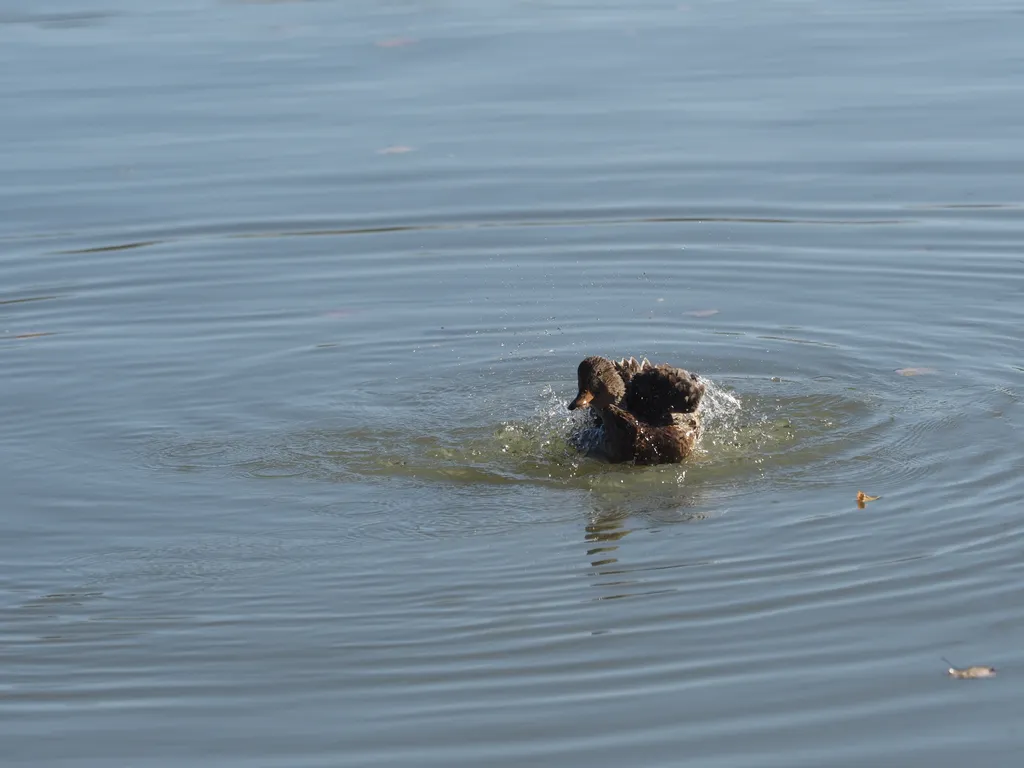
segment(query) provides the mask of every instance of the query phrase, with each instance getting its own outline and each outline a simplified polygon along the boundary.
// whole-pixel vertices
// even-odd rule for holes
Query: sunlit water
[[[113,3],[102,5],[14,3],[0,11],[0,489],[0,749],[9,765],[566,766],[1011,766],[1019,761],[1024,690],[1022,379],[1024,375],[1024,220],[1019,184],[1024,163],[1024,16],[1015,3],[870,2],[514,3]],[[583,417],[566,411],[580,358],[635,355],[683,366],[709,379],[700,449],[685,465],[614,467],[580,454],[571,440]],[[999,668],[993,680],[951,680],[941,658]],[[881,498],[857,508],[858,490]]]

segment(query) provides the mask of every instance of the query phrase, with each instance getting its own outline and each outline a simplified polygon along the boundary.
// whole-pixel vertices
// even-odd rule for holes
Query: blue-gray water
[[[0,746],[4,766],[786,766],[1015,766],[1024,745],[1024,507],[1024,278],[1024,10],[1018,2],[494,2],[7,2],[0,4]],[[577,362],[592,353],[647,356],[691,368],[713,381],[702,450],[688,465],[637,469],[582,460],[566,445]],[[994,680],[951,680],[940,658],[998,667]],[[857,490],[882,497],[858,510]]]

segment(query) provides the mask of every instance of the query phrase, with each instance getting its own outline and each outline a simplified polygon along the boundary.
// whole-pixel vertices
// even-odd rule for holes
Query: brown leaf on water
[[[383,155],[390,155],[403,154],[415,151],[414,147],[403,145],[394,145],[377,150],[377,153]]]
[[[951,677],[959,679],[973,679],[993,677],[996,676],[996,668],[988,666],[973,666],[965,668],[956,668],[946,657],[941,657],[943,661],[950,665],[946,673]]]
[[[856,497],[857,503],[859,509],[865,509],[867,502],[878,500],[881,496],[871,496],[866,494],[861,490],[859,490]]]
[[[417,40],[413,38],[403,37],[397,37],[377,41],[375,46],[383,48],[394,48],[403,47],[415,44]]]
[[[701,309],[697,310],[692,310],[683,313],[686,315],[699,318],[708,317],[718,314],[720,310],[714,309]]]
[[[905,368],[897,369],[894,371],[899,375],[908,377],[913,376],[934,374],[938,371],[933,368],[923,367],[909,367]]]

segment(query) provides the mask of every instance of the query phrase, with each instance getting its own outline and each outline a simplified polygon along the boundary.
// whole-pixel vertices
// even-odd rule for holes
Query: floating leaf
[[[934,374],[937,373],[936,369],[924,367],[910,367],[906,368],[896,369],[896,373],[899,375],[908,377],[913,376]]]
[[[683,313],[686,315],[699,318],[708,317],[718,314],[720,310],[714,309],[700,309],[698,310],[693,310]]]
[[[856,500],[859,509],[863,509],[866,507],[866,503],[877,500],[882,497],[878,496],[872,496],[865,494],[861,489],[857,494]]]
[[[972,679],[992,677],[996,676],[996,668],[988,666],[973,666],[965,668],[956,668],[946,657],[941,657],[944,662],[949,664],[948,675],[958,679]]]
[[[414,147],[402,145],[394,145],[377,150],[377,153],[383,155],[390,155],[403,154],[415,151]]]

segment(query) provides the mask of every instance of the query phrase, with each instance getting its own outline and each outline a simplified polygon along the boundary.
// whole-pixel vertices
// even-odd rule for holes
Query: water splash
[[[734,394],[726,390],[709,378],[701,378],[706,387],[698,412],[703,422],[705,433],[723,430],[734,430],[738,428],[741,413],[743,409],[741,400]]]
[[[497,432],[497,438],[502,442],[501,453],[520,459],[530,459],[576,468],[581,460],[578,437],[588,423],[589,415],[583,411],[569,412],[566,407],[566,400],[557,393],[554,388],[549,385],[544,387],[540,394],[541,399],[531,416],[524,421],[510,420],[502,422]],[[600,435],[594,436],[595,444]]]
[[[702,436],[698,446],[698,451],[706,455],[711,447],[723,444],[736,444],[740,439],[741,435],[749,431],[751,420],[759,421],[764,419],[744,411],[741,399],[709,378],[703,378],[706,388],[698,412],[702,421]]]

